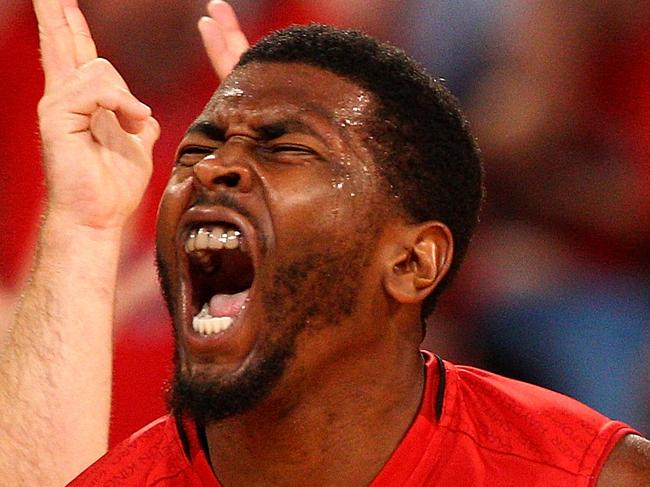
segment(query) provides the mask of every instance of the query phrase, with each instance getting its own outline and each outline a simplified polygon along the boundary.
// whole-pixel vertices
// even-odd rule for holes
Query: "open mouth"
[[[189,228],[184,241],[184,250],[188,257],[188,267],[191,290],[192,328],[195,332],[204,336],[216,335],[230,328],[245,308],[248,301],[248,297],[255,273],[249,245],[241,229],[232,223],[218,222],[211,223],[199,222]]]

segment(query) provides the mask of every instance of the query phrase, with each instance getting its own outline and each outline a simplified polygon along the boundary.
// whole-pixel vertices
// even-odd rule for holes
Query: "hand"
[[[108,61],[97,57],[95,45],[84,17],[77,5],[77,0],[32,0],[38,21],[42,62],[45,78],[45,93],[39,104],[39,118],[48,195],[48,212],[56,214],[72,224],[95,229],[121,229],[126,220],[139,204],[152,172],[152,147],[159,134],[159,125],[151,115],[151,110],[135,98],[120,75]]]
[[[221,80],[225,79],[237,63],[244,52],[249,48],[249,44],[239,25],[237,18],[231,6],[223,0],[211,0],[207,6],[209,16],[202,17],[199,21],[198,26],[206,51],[216,73]]]

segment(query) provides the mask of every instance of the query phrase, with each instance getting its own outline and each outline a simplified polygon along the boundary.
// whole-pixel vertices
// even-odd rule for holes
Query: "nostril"
[[[216,185],[223,185],[232,188],[237,186],[240,182],[241,177],[238,173],[234,172],[230,172],[219,176],[213,179],[213,183]]]

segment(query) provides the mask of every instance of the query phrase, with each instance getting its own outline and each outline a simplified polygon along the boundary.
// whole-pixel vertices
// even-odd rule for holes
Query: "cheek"
[[[373,193],[376,189],[379,181],[377,177],[376,168],[372,160],[372,156],[355,135],[348,146],[340,150],[340,158],[332,168],[331,186],[337,191],[336,199],[342,203],[351,206],[358,205],[357,201],[363,200]]]
[[[278,238],[303,234],[313,234],[329,221],[336,220],[341,214],[340,204],[337,200],[338,192],[335,188],[331,174],[323,170],[316,174],[309,172],[294,174],[289,177],[280,177],[268,185],[271,189],[268,194],[269,203],[275,234]]]
[[[339,185],[337,180],[330,174],[316,185],[313,179],[286,187],[276,193],[278,196],[271,201],[273,222],[277,244],[284,252],[294,248],[298,251],[316,250],[327,253],[334,247],[347,246],[347,242],[354,237],[355,232],[368,223],[370,202],[371,191],[362,184],[353,184],[352,178],[349,182],[349,187]],[[310,248],[300,249],[300,243],[307,245]]]
[[[175,240],[178,221],[187,207],[188,202],[191,195],[192,185],[191,178],[185,177],[179,173],[174,173],[171,178],[162,196],[158,210],[156,231],[157,237],[157,246],[160,253],[164,255],[169,256],[174,253],[176,241]]]

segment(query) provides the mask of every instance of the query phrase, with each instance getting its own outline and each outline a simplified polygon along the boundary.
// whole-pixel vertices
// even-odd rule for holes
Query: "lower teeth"
[[[204,335],[209,335],[218,333],[225,330],[231,326],[233,322],[233,318],[228,316],[220,317],[214,317],[210,315],[208,303],[206,303],[198,314],[194,316],[192,324],[194,331],[198,332]]]

